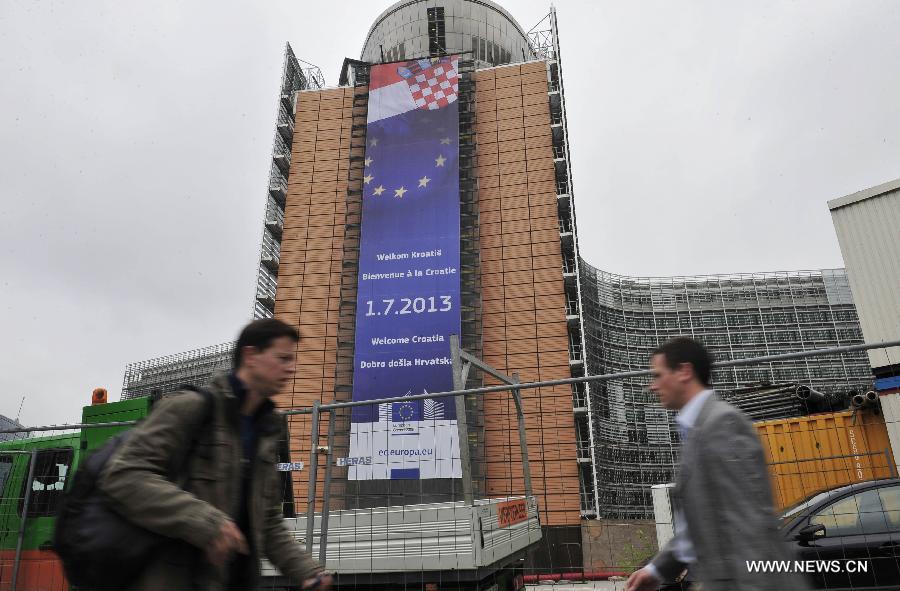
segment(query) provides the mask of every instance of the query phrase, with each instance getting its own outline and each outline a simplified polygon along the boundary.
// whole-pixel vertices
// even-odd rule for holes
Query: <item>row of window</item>
[[[395,62],[400,61],[406,59],[406,55],[405,42],[401,42],[395,46],[384,52],[384,56],[383,61],[388,62]]]
[[[789,289],[793,291],[808,289],[820,290],[826,287],[839,288],[849,285],[845,271],[839,276],[832,277],[825,272],[792,277],[762,276],[757,278],[739,279],[728,277],[709,276],[688,280],[678,278],[664,279],[649,279],[642,281],[629,277],[613,276],[588,266],[586,270],[601,289],[616,290],[623,292],[651,291],[664,294],[683,292],[697,293],[707,291],[713,292],[754,293],[775,289]]]
[[[475,36],[472,36],[472,51],[474,59],[488,63],[494,66],[511,63],[513,61],[513,57],[510,51],[491,41]]]
[[[859,320],[853,309],[830,308],[771,311],[750,313],[739,311],[723,310],[691,311],[678,314],[659,312],[640,314],[630,314],[622,311],[603,308],[597,313],[591,308],[587,307],[596,316],[601,324],[634,329],[665,330],[710,327],[768,328],[773,327],[811,325],[843,323],[855,323]]]
[[[845,331],[841,334],[854,334],[862,336],[855,311],[833,310],[826,312],[817,312],[813,315],[799,315],[792,313],[768,313],[761,316],[761,323],[757,324],[755,319],[717,312],[685,314],[673,318],[656,314],[624,315],[619,311],[612,313],[606,309],[598,315],[586,304],[586,323],[593,329],[611,337],[628,332],[645,332],[666,334],[673,333],[713,333],[719,331],[742,329],[775,333],[786,330],[827,327]]]
[[[832,328],[818,328],[799,331],[757,332],[753,331],[705,334],[701,332],[693,331],[693,337],[706,345],[717,359],[741,358],[793,351],[812,345],[820,347],[851,344],[861,342],[863,336],[857,331],[836,331]],[[606,338],[600,338],[594,333],[588,331],[588,340],[590,344],[598,346],[604,358],[610,353],[626,356],[646,357],[654,349],[667,340],[685,333],[675,332],[668,334],[611,334]]]
[[[669,304],[695,304],[699,305],[721,303],[758,303],[783,301],[789,303],[801,300],[805,302],[811,300],[816,300],[827,304],[826,291],[822,288],[784,289],[770,288],[758,290],[754,292],[734,292],[726,290],[715,290],[691,292],[655,292],[651,291],[613,292],[601,292],[599,299],[605,303],[611,301],[627,307],[634,306],[652,307],[656,304],[664,305]]]
[[[429,55],[439,55],[447,53],[444,7],[427,8],[429,47]]]

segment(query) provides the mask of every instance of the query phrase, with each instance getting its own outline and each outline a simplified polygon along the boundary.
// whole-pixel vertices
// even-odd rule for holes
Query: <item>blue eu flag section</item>
[[[460,228],[458,148],[457,55],[439,58],[373,66],[370,72],[369,112],[367,126],[354,361],[353,401],[453,390],[449,336],[460,332]],[[349,480],[392,480],[460,478],[459,444],[454,400],[442,398],[357,407],[351,414],[350,456],[355,460],[348,469]]]

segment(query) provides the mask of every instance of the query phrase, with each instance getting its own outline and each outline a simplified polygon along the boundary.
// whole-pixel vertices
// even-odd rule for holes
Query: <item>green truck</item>
[[[336,587],[359,591],[397,588],[400,580],[405,588],[448,590],[473,589],[496,591],[517,590],[523,588],[522,558],[542,537],[536,498],[530,496],[475,500],[471,505],[454,502],[331,511],[326,566],[337,573]],[[150,412],[151,398],[142,398],[112,403],[97,404],[83,408],[82,424],[59,434],[0,442],[0,591],[69,591],[60,559],[53,551],[54,531],[63,493],[83,459],[129,425],[93,427],[89,425],[138,421]],[[290,478],[292,467],[286,441],[278,459],[283,481],[283,499],[286,524],[300,543],[306,543],[306,517],[295,516]],[[269,589],[294,589],[266,560],[261,567]],[[321,515],[315,516],[313,532],[313,555],[317,557]]]
[[[81,460],[127,426],[84,428],[62,434],[14,439],[0,442],[0,591],[63,591],[69,588],[59,559],[52,549],[56,517],[66,483],[77,469]],[[84,407],[81,420],[83,425],[140,420],[150,411],[150,397]],[[18,585],[12,585],[15,571]]]

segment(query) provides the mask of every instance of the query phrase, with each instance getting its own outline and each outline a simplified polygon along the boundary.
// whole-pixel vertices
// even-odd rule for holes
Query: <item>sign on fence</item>
[[[511,501],[504,502],[497,505],[498,519],[498,524],[500,528],[505,528],[527,520],[528,516],[528,511],[525,499],[520,499]]]
[[[293,462],[289,463],[277,463],[277,469],[279,472],[283,472],[302,471],[304,467],[304,462]]]

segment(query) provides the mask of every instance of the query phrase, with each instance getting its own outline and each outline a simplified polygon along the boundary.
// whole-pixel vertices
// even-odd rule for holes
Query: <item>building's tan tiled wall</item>
[[[279,396],[277,403],[282,408],[310,407],[314,401],[330,402],[334,395],[340,292],[353,103],[353,87],[298,93],[291,165],[285,209],[285,217],[275,310],[276,317],[299,329],[301,337],[297,353],[297,366],[293,387]],[[309,464],[311,422],[309,416],[295,416],[290,419],[292,460]],[[295,473],[294,492],[298,508],[305,511],[308,471]],[[321,499],[324,471],[320,469],[317,499]],[[323,443],[327,423],[322,420],[320,431]]]
[[[483,316],[483,358],[486,363],[510,375],[517,372],[522,382],[570,377],[564,286],[558,222],[546,66],[543,61],[476,71],[476,145],[480,219]],[[571,389],[566,386],[523,391],[529,456],[534,490],[538,496],[543,525],[577,525],[580,520],[580,498]],[[523,482],[514,407],[510,398],[491,394],[485,404],[487,491],[489,495],[523,494]]]

